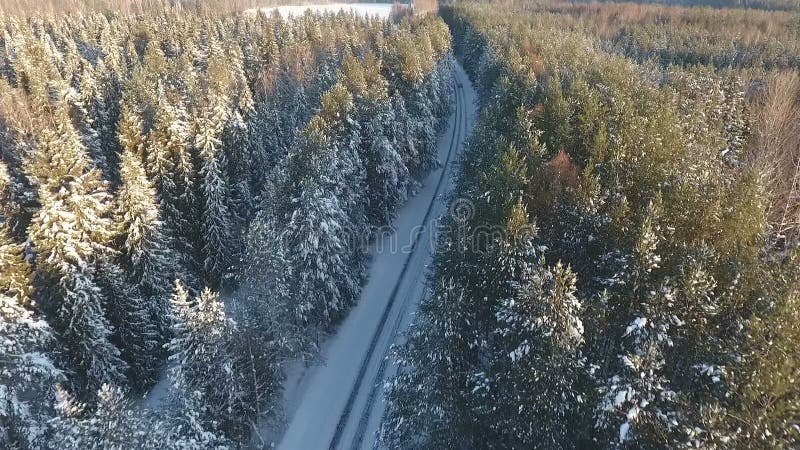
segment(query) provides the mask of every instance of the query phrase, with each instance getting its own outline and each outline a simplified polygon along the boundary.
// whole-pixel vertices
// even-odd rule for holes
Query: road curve
[[[435,224],[448,208],[445,200],[453,187],[452,170],[464,147],[464,141],[474,122],[475,94],[467,77],[460,65],[454,66],[454,111],[437,145],[438,159],[443,165],[426,176],[418,193],[400,209],[394,223],[394,233],[381,239],[373,245],[367,280],[358,303],[322,349],[323,364],[308,369],[294,405],[287,405],[288,422],[278,448],[292,450],[374,448],[375,435],[385,408],[382,385],[397,371],[390,353],[391,346],[402,341],[402,333],[408,326],[424,293],[427,268],[431,261],[435,242]]]

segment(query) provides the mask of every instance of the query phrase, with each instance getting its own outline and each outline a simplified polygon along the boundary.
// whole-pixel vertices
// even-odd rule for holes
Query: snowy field
[[[383,19],[387,19],[391,16],[392,3],[329,3],[331,4],[290,5],[262,8],[260,10],[270,14],[275,10],[283,17],[298,16],[302,15],[309,10],[316,13],[336,13],[340,11],[351,11],[362,16],[379,17]]]

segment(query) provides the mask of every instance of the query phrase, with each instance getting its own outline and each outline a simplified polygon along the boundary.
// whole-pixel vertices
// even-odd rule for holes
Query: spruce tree
[[[0,446],[7,448],[38,448],[45,431],[44,424],[52,411],[51,405],[54,400],[54,384],[63,380],[62,371],[54,366],[50,356],[56,343],[52,330],[46,322],[32,311],[35,306],[29,296],[31,292],[32,272],[29,264],[23,257],[22,246],[13,242],[5,225],[0,225],[0,353],[2,361],[0,365]]]
[[[169,359],[172,365],[169,370],[169,376],[172,383],[174,400],[180,408],[198,408],[197,413],[204,428],[219,427],[220,431],[236,433],[242,430],[236,430],[236,415],[242,410],[245,399],[234,369],[237,356],[231,352],[231,341],[236,328],[235,323],[227,317],[218,295],[206,288],[191,304],[186,289],[178,281],[172,303],[174,324],[173,337],[167,347],[170,354]]]
[[[380,226],[390,223],[395,211],[406,199],[410,188],[414,182],[398,151],[397,145],[389,134],[394,121],[394,115],[388,103],[381,103],[378,112],[366,123],[364,135],[365,145],[368,146],[366,167],[367,173],[367,186],[369,194],[368,218],[371,224]]]
[[[119,350],[110,340],[113,330],[107,318],[107,300],[98,285],[97,264],[114,253],[109,247],[115,232],[110,216],[112,202],[105,183],[101,180],[99,171],[91,167],[81,142],[64,114],[53,117],[58,129],[43,129],[33,156],[27,163],[27,170],[38,182],[38,191],[41,207],[34,217],[29,229],[29,236],[37,254],[37,295],[66,348],[64,356],[69,367],[74,368],[75,380],[83,393],[95,391],[104,383],[124,384],[126,365],[119,357]]]
[[[0,217],[5,222],[13,236],[19,239],[23,239],[24,233],[24,228],[30,220],[30,209],[36,202],[35,195],[35,191],[26,180],[24,174],[17,171],[11,171],[8,164],[0,159]]]
[[[502,344],[490,351],[495,359],[492,375],[495,384],[491,385],[491,402],[487,407],[497,408],[500,418],[495,426],[499,435],[505,435],[506,446],[514,447],[539,448],[571,448],[575,445],[576,429],[579,423],[581,400],[579,384],[584,376],[583,360],[580,355],[580,346],[583,341],[583,327],[581,319],[581,304],[575,296],[575,274],[560,264],[551,269],[546,268],[542,259],[532,269],[526,280],[515,284],[516,296],[502,301],[496,312],[499,325],[497,342]]]
[[[152,303],[153,299],[144,296],[139,285],[130,282],[124,270],[115,262],[103,261],[98,265],[97,280],[102,293],[105,297],[109,320],[114,328],[112,339],[121,352],[121,356],[128,364],[128,377],[133,387],[140,389],[147,386],[156,379],[162,353],[163,336],[159,329],[159,324],[165,320],[162,316],[166,311]]]
[[[110,174],[112,161],[109,162],[99,128],[103,124],[97,122],[101,113],[98,96],[98,89],[93,75],[94,70],[88,62],[82,62],[75,76],[77,80],[73,83],[78,85],[67,92],[67,100],[70,105],[70,113],[73,124],[80,135],[84,146],[95,164],[107,178]]]
[[[218,286],[224,273],[228,268],[231,261],[230,246],[232,238],[232,226],[228,200],[228,192],[229,186],[226,169],[226,157],[222,147],[221,137],[229,114],[226,108],[224,96],[214,95],[211,103],[205,108],[195,127],[195,143],[201,159],[200,178],[200,190],[203,200],[201,219],[201,234],[203,242],[202,251],[204,260],[203,265],[207,279],[211,285]]]
[[[163,233],[172,237],[172,243],[177,251],[175,256],[180,264],[188,270],[195,268],[199,227],[196,221],[199,216],[195,188],[196,169],[191,149],[193,144],[190,134],[188,113],[181,97],[169,94],[168,98],[159,97],[153,127],[148,137],[148,144],[151,152],[160,154],[164,161],[161,167],[162,172],[155,173],[152,167],[148,171],[159,201],[164,228]]]
[[[123,256],[123,262],[128,278],[139,287],[149,306],[152,323],[157,324],[162,337],[167,337],[169,330],[169,299],[172,288],[172,280],[180,270],[172,249],[172,241],[162,220],[155,190],[150,182],[138,157],[128,150],[122,152],[120,173],[122,184],[117,194],[117,220],[121,233],[120,249]]]
[[[169,145],[170,141],[170,131],[173,124],[173,118],[164,98],[163,88],[159,93],[159,103],[156,109],[152,126],[147,136],[147,142],[144,156],[144,160],[148,175],[152,181],[166,210],[176,208],[177,187],[174,179],[176,174],[175,166],[176,162],[172,154],[172,150]]]
[[[460,404],[470,370],[467,349],[472,342],[471,336],[461,333],[462,323],[472,318],[464,288],[453,279],[437,281],[429,297],[423,299],[418,316],[408,332],[408,342],[398,350],[396,358],[402,369],[395,378],[388,383],[386,388],[387,404],[386,415],[380,428],[380,441],[388,447],[443,447],[458,445],[465,441],[457,426],[462,410]]]
[[[59,401],[57,407],[60,413],[51,424],[53,436],[50,443],[51,447],[66,450],[122,450],[141,446],[147,433],[151,431],[144,420],[133,412],[121,389],[104,383],[97,392],[97,404],[91,411],[87,411],[86,405],[73,398],[66,390],[60,389],[58,393]]]
[[[297,276],[293,281],[296,315],[300,320],[326,326],[352,304],[358,286],[349,263],[352,254],[345,234],[357,232],[346,212],[341,198],[335,194],[335,189],[345,188],[336,182],[335,174],[331,173],[333,163],[330,159],[331,142],[322,129],[321,119],[316,121],[308,128],[303,144],[297,152],[290,155],[289,182],[297,199],[288,208],[284,242],[289,248],[287,256],[291,272]]]

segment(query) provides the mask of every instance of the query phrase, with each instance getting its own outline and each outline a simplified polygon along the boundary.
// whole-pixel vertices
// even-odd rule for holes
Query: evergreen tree
[[[55,344],[55,338],[49,325],[29,309],[34,306],[28,296],[31,290],[31,268],[23,258],[22,247],[11,240],[6,227],[0,224],[0,360],[0,444],[5,448],[38,448],[45,430],[44,424],[51,412],[51,405],[54,400],[53,385],[63,379],[63,374],[52,362],[50,355]]]
[[[163,308],[156,308],[149,298],[143,296],[140,286],[129,282],[126,274],[120,266],[112,262],[104,261],[99,264],[97,276],[99,285],[106,300],[109,320],[114,328],[113,341],[121,351],[121,356],[129,365],[128,378],[134,387],[143,388],[155,380],[160,363],[161,354],[160,350],[163,340],[158,325],[166,319],[158,315],[164,313]]]
[[[70,105],[70,112],[73,124],[80,135],[84,146],[98,168],[106,175],[110,175],[111,164],[108,160],[101,135],[98,129],[102,124],[96,122],[100,112],[99,100],[96,83],[93,73],[94,70],[88,62],[81,62],[80,67],[75,75],[77,79],[73,82],[75,86],[67,92],[67,100]]]
[[[246,300],[235,302],[236,313],[235,320],[246,328],[258,330],[261,338],[267,340],[270,349],[265,357],[277,362],[285,358],[310,357],[314,349],[313,339],[298,318],[293,295],[295,291],[292,281],[298,278],[293,272],[288,257],[289,250],[286,244],[285,235],[277,219],[274,202],[275,192],[273,185],[269,183],[259,212],[250,225],[246,239],[248,252],[244,256],[242,282],[240,292],[246,295]]]
[[[174,118],[172,117],[170,109],[164,98],[165,94],[162,89],[159,93],[159,102],[156,108],[152,126],[147,136],[147,143],[144,158],[148,174],[159,194],[165,210],[176,208],[177,187],[175,182],[176,164],[170,144],[171,132]]]
[[[357,285],[348,268],[348,246],[342,239],[347,231],[341,225],[347,222],[347,218],[337,199],[310,179],[303,189],[298,200],[298,207],[292,214],[285,231],[286,237],[285,241],[290,249],[289,257],[291,273],[298,274],[294,284],[297,317],[302,320],[323,324],[327,324],[342,313],[346,307],[352,304]]]
[[[60,414],[51,425],[53,436],[50,443],[51,447],[67,450],[121,450],[133,447],[140,447],[146,434],[151,431],[143,420],[132,412],[121,389],[104,384],[97,393],[97,404],[93,411],[87,413],[85,404],[78,402],[63,389],[58,392],[59,401],[57,407]]]
[[[30,207],[36,203],[35,195],[35,191],[25,179],[25,174],[12,172],[9,167],[4,161],[0,160],[0,217],[5,222],[13,236],[21,240],[24,235],[24,228],[30,220]]]
[[[574,448],[579,419],[581,398],[579,384],[584,369],[579,349],[583,341],[583,331],[580,302],[575,297],[575,275],[567,268],[557,264],[554,269],[546,269],[541,259],[526,280],[516,286],[516,296],[503,300],[496,313],[499,325],[497,341],[503,346],[490,352],[496,358],[492,372],[495,383],[490,386],[492,402],[488,404],[497,408],[500,417],[496,425],[498,434],[505,435],[506,444],[510,447],[543,448]]]
[[[419,147],[415,137],[413,126],[413,119],[406,107],[406,103],[402,96],[397,93],[391,97],[391,107],[394,117],[393,125],[389,136],[391,136],[396,148],[408,170],[415,174],[420,164],[420,152],[424,150]]]
[[[386,131],[390,131],[394,121],[394,115],[387,103],[383,103],[378,112],[366,124],[364,134],[364,145],[368,145],[366,166],[367,172],[367,182],[369,197],[368,215],[370,223],[376,225],[384,225],[390,222],[397,207],[406,200],[410,187],[415,184],[398,151],[396,143],[391,140]]]
[[[105,308],[108,302],[97,283],[97,263],[113,254],[108,246],[115,233],[110,217],[111,199],[97,169],[91,168],[78,137],[63,115],[53,118],[60,128],[55,130],[44,129],[38,142],[39,146],[26,167],[39,183],[38,193],[41,206],[29,228],[29,236],[37,254],[38,297],[51,318],[50,322],[59,334],[66,348],[65,360],[76,373],[76,382],[83,392],[92,392],[105,382],[124,384],[126,365],[119,357],[119,349],[109,341],[113,330],[107,319]]]
[[[222,276],[230,265],[230,247],[232,236],[232,228],[228,199],[228,183],[226,171],[226,159],[222,146],[221,137],[228,115],[223,99],[214,95],[214,102],[208,106],[196,125],[196,133],[195,144],[198,149],[201,160],[200,178],[203,202],[201,220],[201,226],[203,245],[204,268],[208,280],[213,287],[219,285]]]
[[[357,232],[345,211],[342,199],[336,195],[334,189],[343,189],[342,184],[336,184],[330,163],[330,141],[318,127],[321,120],[310,126],[302,146],[297,152],[290,155],[289,180],[296,192],[297,199],[290,204],[284,236],[284,242],[288,249],[287,257],[291,273],[298,277],[292,280],[297,318],[303,321],[326,326],[352,304],[358,285],[349,262],[352,254],[345,239],[348,233]]]
[[[195,259],[197,255],[198,226],[195,222],[199,216],[195,188],[196,169],[191,150],[192,146],[188,114],[180,97],[170,101],[162,96],[158,101],[152,130],[148,136],[149,145],[152,153],[160,154],[162,161],[160,168],[163,172],[156,173],[152,166],[148,170],[159,200],[162,218],[165,223],[162,233],[171,237],[172,243],[177,250],[175,257],[187,269],[195,268]]]
[[[121,157],[121,176],[122,184],[117,194],[117,219],[122,235],[121,249],[127,276],[141,291],[149,305],[152,323],[158,324],[161,336],[167,337],[170,325],[168,321],[169,313],[168,299],[172,291],[171,281],[180,270],[173,255],[172,242],[162,221],[155,190],[147,177],[140,161],[136,155],[129,151],[124,151]]]
[[[245,74],[241,49],[238,45],[231,45],[226,50],[225,62],[230,74],[230,85],[228,89],[233,92],[231,96],[232,106],[232,112],[224,130],[223,145],[228,156],[228,178],[230,182],[230,199],[232,211],[235,215],[234,235],[239,236],[245,224],[250,218],[252,197],[249,185],[251,173],[248,139],[249,135],[248,125],[254,114],[254,101]],[[241,239],[234,239],[236,245],[235,252],[237,256],[241,251]]]
[[[123,449],[138,448],[144,450],[190,450],[200,448],[223,450],[231,448],[228,441],[202,428],[193,410],[164,413],[143,412],[139,410],[126,399],[123,391],[119,388],[103,384],[97,395],[97,405],[91,410],[84,404],[79,402],[63,389],[58,390],[58,409],[60,414],[50,421],[50,438],[48,442],[49,447],[68,450],[101,449]]]
[[[222,431],[234,434],[242,431],[237,429],[236,415],[240,413],[246,400],[243,396],[244,392],[234,370],[236,357],[231,350],[231,341],[237,325],[226,316],[222,303],[217,294],[206,288],[192,305],[189,301],[188,293],[180,283],[176,283],[176,289],[172,304],[174,322],[172,339],[168,345],[172,366],[169,373],[178,407],[186,409],[194,407],[204,428],[218,427]]]

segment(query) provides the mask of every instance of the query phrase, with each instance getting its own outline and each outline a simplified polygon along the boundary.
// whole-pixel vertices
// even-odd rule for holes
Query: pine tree
[[[234,227],[234,235],[239,236],[245,224],[250,218],[252,197],[249,186],[249,181],[251,177],[250,156],[248,152],[250,148],[247,141],[249,134],[248,125],[254,114],[254,103],[245,74],[243,64],[243,55],[238,45],[232,45],[227,48],[225,60],[230,73],[231,83],[229,90],[233,92],[231,96],[232,106],[232,111],[224,132],[223,145],[228,156],[228,178],[230,182],[230,199],[232,211],[236,216]],[[236,238],[236,255],[241,252],[241,241]]]
[[[250,136],[248,140],[251,147],[249,151],[250,156],[251,178],[250,183],[253,187],[253,192],[257,194],[261,192],[270,172],[288,149],[282,147],[280,136],[280,132],[279,109],[273,102],[263,101],[257,104],[255,113],[249,128]]]
[[[44,424],[51,412],[51,404],[53,400],[53,384],[63,380],[63,373],[53,365],[50,355],[56,342],[51,329],[46,322],[32,313],[30,308],[35,306],[28,296],[31,291],[31,267],[24,259],[21,246],[12,241],[5,226],[0,224],[0,353],[2,361],[0,365],[0,445],[6,448],[37,448],[45,431]]]
[[[348,250],[346,243],[341,240],[346,230],[342,228],[342,223],[347,223],[347,218],[337,199],[311,181],[304,187],[299,198],[297,209],[293,212],[286,229],[286,241],[290,249],[289,258],[292,273],[297,274],[298,278],[294,283],[297,317],[304,321],[326,324],[336,318],[352,303],[356,288],[356,283],[347,267]]]
[[[234,303],[235,320],[246,328],[256,329],[269,342],[272,353],[268,357],[277,359],[310,356],[313,351],[313,340],[297,316],[296,306],[293,295],[294,291],[293,280],[298,278],[293,272],[288,257],[289,250],[285,240],[286,236],[283,231],[276,214],[274,202],[276,191],[270,182],[265,190],[265,198],[256,216],[250,225],[246,238],[247,249],[242,266],[242,282],[240,292],[247,293],[247,300]]]
[[[124,99],[121,104],[120,120],[117,132],[117,139],[123,152],[124,151],[136,155],[144,161],[146,141],[143,132],[143,126],[141,116],[137,110],[126,101]]]
[[[228,194],[229,188],[226,171],[226,160],[222,145],[221,137],[228,115],[223,99],[215,96],[212,104],[207,107],[196,125],[196,133],[195,144],[202,162],[200,172],[203,203],[201,219],[201,227],[203,243],[203,264],[207,278],[212,286],[218,286],[231,261],[229,248],[232,238],[231,219],[229,211]]]
[[[366,172],[366,188],[369,195],[366,213],[369,223],[377,226],[388,224],[396,207],[406,198],[408,188],[412,183],[408,169],[400,156],[392,133],[395,119],[388,97],[387,82],[382,76],[380,62],[373,53],[368,53],[363,64],[350,54],[345,57],[342,64],[340,80],[348,89],[354,100],[355,110],[352,114],[352,119],[346,117],[344,121],[350,120],[358,124],[357,128],[359,141],[359,156]]]
[[[121,351],[121,356],[129,365],[128,378],[134,388],[144,388],[156,379],[162,353],[160,351],[164,340],[158,325],[166,321],[161,315],[167,312],[152,303],[153,299],[144,296],[139,285],[130,282],[126,274],[120,266],[113,262],[104,261],[99,264],[97,274],[98,284],[105,298],[109,321],[114,328],[112,340]]]
[[[0,217],[7,225],[13,236],[19,239],[24,239],[24,229],[30,219],[30,214],[31,206],[36,205],[35,191],[26,180],[24,174],[18,172],[14,173],[4,161],[0,160]]]
[[[196,222],[199,216],[195,188],[196,171],[191,150],[192,145],[190,133],[188,114],[180,97],[171,101],[161,96],[157,106],[153,128],[147,138],[152,152],[159,153],[164,161],[160,168],[166,172],[155,173],[153,168],[148,169],[151,180],[155,180],[154,184],[165,224],[163,234],[171,235],[173,244],[177,251],[176,257],[183,267],[190,269],[195,268],[195,259],[197,255],[196,243],[199,239],[198,232],[199,228]]]
[[[159,102],[155,112],[153,124],[147,137],[147,142],[144,159],[148,175],[156,188],[165,210],[171,210],[176,208],[177,187],[175,181],[176,169],[176,163],[170,147],[171,129],[173,125],[173,118],[169,107],[164,98],[165,94],[162,89],[158,94]]]
[[[96,391],[104,382],[124,384],[126,365],[119,357],[119,349],[109,341],[113,330],[107,319],[105,308],[107,301],[97,283],[97,262],[114,254],[108,246],[116,233],[110,219],[111,199],[97,169],[91,168],[77,135],[63,114],[54,118],[59,130],[43,129],[36,151],[27,165],[27,170],[39,183],[38,191],[41,208],[36,214],[29,228],[29,236],[37,254],[38,297],[43,300],[42,306],[51,318],[50,322],[59,334],[67,350],[65,356],[70,367],[75,369],[76,381],[83,392]]]
[[[217,425],[221,431],[236,433],[236,415],[241,411],[246,400],[243,396],[244,392],[235,374],[236,357],[231,351],[232,334],[236,329],[235,323],[227,317],[222,304],[217,294],[206,288],[193,304],[189,304],[188,293],[180,283],[176,283],[176,289],[172,304],[174,322],[172,339],[168,345],[172,367],[168,370],[174,391],[175,402],[182,408],[198,407],[197,413],[205,429]]]
[[[397,362],[403,369],[387,386],[387,411],[380,430],[380,441],[389,448],[416,447],[443,447],[460,445],[466,438],[458,433],[457,423],[460,419],[462,396],[470,368],[470,361],[463,359],[467,354],[464,347],[469,345],[471,336],[460,333],[461,323],[472,318],[468,311],[464,288],[452,280],[437,281],[434,292],[422,301],[418,317],[409,330],[408,343],[397,352]]]
[[[162,337],[167,337],[169,330],[169,312],[168,299],[172,291],[171,281],[180,270],[172,250],[172,242],[162,221],[155,190],[147,177],[140,161],[136,155],[126,149],[121,156],[121,178],[122,184],[117,194],[117,219],[122,235],[121,249],[127,275],[131,281],[141,289],[151,312],[151,321],[158,325]]]
[[[367,202],[366,172],[362,155],[362,128],[356,116],[354,100],[343,83],[338,83],[322,96],[320,113],[308,125],[306,132],[315,142],[311,145],[316,147],[317,156],[312,159],[314,176],[318,178],[320,187],[333,193],[340,208],[345,215],[345,219],[337,221],[340,231],[339,239],[344,245],[344,259],[351,271],[351,276],[340,280],[344,284],[359,283],[364,271],[364,243],[361,237],[369,234],[366,211]],[[344,292],[351,291],[348,286]]]
[[[63,389],[58,392],[59,401],[57,406],[60,414],[51,425],[53,438],[50,443],[51,447],[66,450],[122,450],[134,447],[141,448],[145,435],[151,431],[142,418],[134,414],[121,389],[104,383],[97,392],[97,404],[93,411],[87,413],[85,404],[79,402]]]
[[[773,302],[765,316],[749,324],[748,331],[753,339],[748,344],[743,356],[743,367],[738,380],[731,378],[728,367],[720,365],[703,365],[698,368],[703,377],[715,385],[733,383],[738,401],[733,408],[723,400],[711,405],[704,410],[702,424],[690,442],[698,446],[719,449],[734,447],[791,448],[800,438],[800,429],[796,426],[799,397],[796,380],[800,369],[798,354],[798,337],[800,333],[798,298],[795,293],[789,293],[786,297]],[[796,264],[796,256],[791,255],[784,262],[787,266],[771,268],[771,274],[780,276],[790,286],[797,282],[791,268]],[[728,420],[735,417],[743,420]]]
[[[106,176],[110,175],[111,163],[107,157],[102,137],[98,129],[102,124],[96,123],[100,112],[100,108],[96,83],[91,65],[87,62],[82,61],[76,74],[77,80],[73,83],[77,85],[68,91],[66,99],[70,106],[70,112],[73,124],[80,135],[84,145],[95,164]]]
[[[516,296],[502,301],[496,312],[498,325],[497,347],[490,352],[496,358],[492,372],[494,383],[491,387],[491,408],[497,408],[500,417],[496,424],[496,432],[505,436],[506,445],[513,447],[538,448],[570,448],[574,447],[582,398],[578,386],[583,374],[583,364],[579,349],[583,341],[583,327],[581,319],[581,304],[575,296],[575,276],[570,270],[559,264],[552,269],[545,268],[543,258],[523,282],[515,283]]]
[[[12,187],[12,180],[8,170],[7,164],[4,161],[0,160],[0,201],[3,206],[0,212],[5,222],[14,215],[10,199],[10,191]]]
[[[333,163],[330,159],[331,143],[320,128],[321,120],[316,120],[308,129],[302,145],[298,151],[289,155],[288,182],[293,190],[289,195],[296,196],[286,213],[285,244],[288,248],[287,256],[291,273],[298,277],[292,280],[297,318],[306,322],[326,326],[352,304],[357,288],[357,280],[349,263],[352,253],[345,238],[347,233],[357,233],[357,229],[349,218],[341,197],[336,195],[336,191],[346,187],[336,181]]]
[[[118,50],[116,46],[106,57],[98,62],[95,68],[96,94],[93,104],[94,123],[99,134],[101,145],[104,150],[105,158],[111,169],[110,178],[114,184],[118,181],[118,174],[115,169],[118,164],[117,154],[120,149],[116,136],[118,126],[121,114],[119,100],[122,96],[122,90],[119,73],[121,64],[118,60]]]
[[[33,291],[32,282],[32,273],[30,263],[26,260],[23,246],[13,241],[10,232],[5,224],[0,224],[0,291],[25,303],[31,302],[31,295]]]
[[[390,131],[395,117],[388,104],[384,103],[377,113],[366,124],[364,135],[364,144],[368,146],[366,167],[368,192],[370,193],[368,211],[369,222],[374,225],[384,225],[390,222],[397,207],[405,201],[410,187],[415,184],[397,149],[397,145],[386,134]]]
[[[408,170],[413,173],[417,173],[420,163],[420,152],[424,150],[420,148],[415,137],[413,126],[413,120],[409,112],[406,107],[406,103],[402,96],[396,93],[391,98],[391,108],[394,114],[394,119],[393,126],[389,135],[394,143],[396,148]]]
[[[664,286],[661,290],[649,293],[638,316],[628,324],[623,335],[624,339],[625,353],[619,356],[616,373],[607,380],[599,389],[602,396],[595,413],[599,439],[609,445],[637,446],[649,442],[675,439],[684,420],[679,410],[680,394],[665,372],[667,349],[673,344],[669,329],[677,325],[668,318],[655,315],[657,304],[668,305],[674,301],[674,294],[669,286]]]
[[[265,190],[265,198],[262,202],[258,213],[250,225],[246,238],[247,249],[243,262],[243,289],[252,292],[258,301],[271,304],[275,307],[263,307],[263,312],[294,319],[294,314],[291,297],[293,276],[287,256],[287,247],[284,240],[285,236],[282,231],[278,220],[275,202],[276,190],[270,182]],[[285,314],[280,311],[288,308],[292,313]]]

